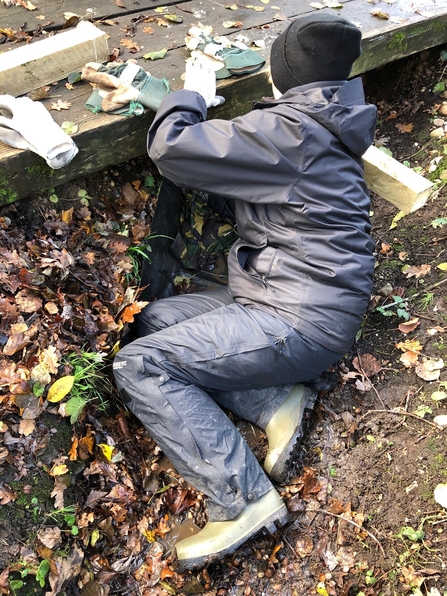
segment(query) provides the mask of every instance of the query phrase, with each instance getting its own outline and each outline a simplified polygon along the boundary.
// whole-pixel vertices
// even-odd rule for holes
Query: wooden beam
[[[81,21],[77,27],[31,44],[20,47],[0,54],[0,93],[18,96],[40,87],[65,78],[70,72],[80,70],[88,61],[103,62],[108,61],[109,55],[107,39],[107,34],[88,21]]]
[[[431,193],[434,185],[428,180],[410,168],[405,166],[375,146],[371,146],[363,156],[365,168],[365,179],[370,190],[387,200],[406,213],[414,212],[425,204]]]

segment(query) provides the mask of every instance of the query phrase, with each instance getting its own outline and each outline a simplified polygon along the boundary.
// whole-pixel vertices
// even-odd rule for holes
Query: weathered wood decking
[[[182,87],[181,76],[188,53],[184,45],[184,38],[190,26],[198,22],[213,26],[215,34],[228,35],[232,40],[241,32],[252,41],[264,39],[265,47],[258,52],[267,59],[272,41],[287,25],[291,18],[316,10],[310,6],[310,0],[271,0],[265,5],[262,0],[250,0],[253,5],[265,9],[260,13],[249,7],[249,1],[233,3],[228,0],[196,0],[171,2],[167,12],[182,17],[183,21],[166,27],[151,23],[153,34],[143,31],[149,25],[139,17],[163,16],[154,9],[167,5],[160,0],[100,0],[92,4],[86,0],[34,0],[38,10],[28,11],[21,7],[0,5],[0,28],[33,32],[40,26],[46,31],[60,30],[65,22],[64,13],[71,12],[93,21],[109,35],[109,49],[121,48],[120,59],[136,58],[140,65],[155,76],[168,79],[172,90]],[[66,80],[61,80],[51,93],[52,98],[42,101],[47,107],[56,98],[71,102],[71,109],[51,113],[58,123],[68,120],[77,123],[80,130],[73,136],[80,151],[70,164],[59,170],[50,169],[43,159],[29,151],[16,150],[0,142],[0,206],[38,191],[145,153],[146,131],[154,115],[149,111],[142,116],[124,117],[107,114],[93,114],[83,107],[91,92],[90,84],[78,83],[69,91],[65,86]],[[397,0],[392,4],[382,1],[374,4],[364,0],[346,0],[340,13],[360,26],[363,33],[363,54],[355,63],[352,74],[356,75],[427,48],[447,42],[447,0]],[[249,110],[253,100],[269,93],[266,67],[254,74],[219,81],[219,93],[226,97],[226,104],[209,112],[210,117],[230,118]],[[169,50],[165,58],[153,62],[144,59],[143,54],[164,48]],[[120,43],[125,38],[134,40],[140,49],[132,54]],[[228,29],[223,26],[224,21],[240,21],[243,27]],[[379,8],[391,17],[385,20],[370,13]],[[0,46],[0,51],[9,51],[18,45],[7,42]],[[225,8],[230,4],[239,6],[235,11]],[[9,92],[2,88],[0,94]]]

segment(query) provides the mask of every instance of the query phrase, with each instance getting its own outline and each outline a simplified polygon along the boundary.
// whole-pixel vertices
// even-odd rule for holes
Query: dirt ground
[[[198,594],[217,596],[305,595],[350,596],[447,596],[447,511],[434,498],[434,488],[447,482],[447,441],[442,416],[447,415],[447,332],[447,49],[445,45],[387,66],[364,77],[367,99],[379,107],[376,144],[435,183],[435,191],[425,207],[398,220],[396,207],[373,195],[371,216],[378,255],[371,304],[355,346],[334,371],[338,386],[320,394],[299,458],[284,485],[278,486],[293,517],[290,524],[274,535],[257,535],[225,560],[180,576],[172,567],[172,543],[206,521],[204,500],[177,475],[136,419],[121,407],[111,384],[110,363],[122,326],[138,309],[138,277],[134,271],[139,247],[149,232],[157,188],[156,173],[145,158],[122,164],[4,208],[0,212],[0,429],[0,593],[92,596]],[[236,420],[260,460],[265,454],[265,435]],[[93,361],[87,354],[103,354]]]

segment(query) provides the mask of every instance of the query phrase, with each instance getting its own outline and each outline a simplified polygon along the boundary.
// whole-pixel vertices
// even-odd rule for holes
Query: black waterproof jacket
[[[276,313],[288,321],[297,331],[340,355],[349,349],[359,328],[370,297],[374,262],[369,217],[369,196],[364,180],[362,155],[373,141],[377,108],[365,104],[361,79],[355,80],[315,83],[291,89],[279,99],[256,103],[252,112],[229,121],[219,119],[206,121],[207,110],[203,98],[196,92],[181,90],[164,97],[148,135],[148,153],[162,174],[180,187],[191,188],[236,199],[236,217],[239,239],[232,248],[229,258],[229,289],[235,301]]]

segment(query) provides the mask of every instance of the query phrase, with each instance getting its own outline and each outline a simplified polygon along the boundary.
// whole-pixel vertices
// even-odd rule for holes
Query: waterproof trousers
[[[140,337],[119,351],[114,362],[114,372],[121,399],[141,421],[163,451],[186,481],[209,497],[208,512],[210,522],[232,519],[242,511],[250,501],[259,498],[272,488],[272,484],[242,436],[221,408],[228,408],[238,416],[265,428],[275,412],[282,404],[294,383],[311,380],[338,360],[341,356],[302,336],[281,319],[261,310],[244,306],[233,301],[226,288],[213,291],[175,296],[150,303],[140,315],[136,327]]]

